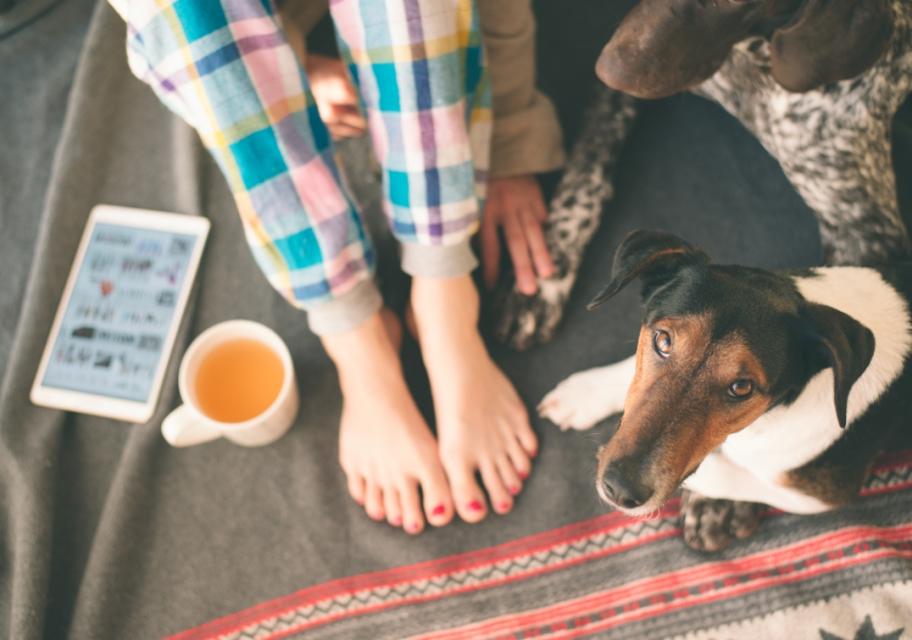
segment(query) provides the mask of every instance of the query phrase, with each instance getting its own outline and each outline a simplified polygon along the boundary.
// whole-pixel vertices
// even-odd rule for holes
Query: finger
[[[490,199],[485,206],[480,232],[483,273],[483,280],[488,289],[494,288],[499,274],[500,250],[500,242],[497,231],[496,216],[494,212],[494,206]]]
[[[534,212],[526,213],[524,231],[535,270],[539,277],[547,278],[553,275],[555,270],[555,265],[548,250],[541,224],[535,217]]]
[[[359,95],[351,79],[349,74],[344,65],[341,65],[339,76],[343,84],[341,91],[342,95],[346,96],[349,103],[357,105],[359,101]]]
[[[331,137],[335,140],[346,138],[354,138],[363,135],[364,131],[363,129],[354,128],[347,125],[336,123],[327,124],[327,129],[329,130]]]
[[[367,125],[366,119],[365,119],[356,105],[337,104],[331,105],[332,115],[331,119],[336,122],[355,128],[365,129]]]
[[[537,289],[537,284],[530,257],[526,238],[521,224],[515,215],[507,215],[504,219],[504,230],[508,249],[513,263],[517,288],[520,292],[526,295],[534,294]]]
[[[544,223],[548,217],[548,210],[545,204],[543,195],[537,180],[534,180],[534,191],[529,203],[536,220],[541,223]]]

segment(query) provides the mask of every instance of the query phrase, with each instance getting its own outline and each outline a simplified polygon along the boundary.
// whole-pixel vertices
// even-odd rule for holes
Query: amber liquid
[[[195,382],[195,394],[198,407],[206,415],[216,421],[228,423],[244,422],[261,414],[274,402],[280,392],[284,378],[284,367],[279,357],[271,348],[253,339],[238,339],[225,342],[216,346],[205,355],[199,366]]]

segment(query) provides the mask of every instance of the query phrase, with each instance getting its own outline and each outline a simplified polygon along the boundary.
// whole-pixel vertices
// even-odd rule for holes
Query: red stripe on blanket
[[[708,604],[722,600],[735,598],[751,592],[801,581],[820,575],[846,569],[859,564],[866,564],[883,557],[894,557],[912,560],[912,549],[883,549],[866,555],[855,557],[835,565],[820,565],[800,574],[795,574],[779,579],[762,581],[758,583],[711,596],[698,596],[690,600],[666,605],[655,611],[647,611],[641,610],[629,615],[624,619],[612,619],[584,628],[573,628],[569,633],[551,637],[556,638],[574,638],[613,628],[620,625],[638,621],[657,615],[664,615],[672,611],[693,606]],[[554,623],[557,628],[569,628],[569,624],[565,621]],[[574,623],[582,617],[582,613],[575,613],[571,619]]]
[[[526,571],[519,575],[485,581],[483,585],[472,585],[450,588],[443,592],[420,596],[405,597],[395,601],[361,608],[353,612],[343,612],[303,623],[277,633],[264,636],[259,640],[278,640],[318,626],[322,626],[344,618],[380,612],[386,609],[407,605],[419,604],[443,598],[462,594],[483,589],[488,589],[532,578],[543,574],[570,567],[609,555],[626,551],[633,547],[647,544],[663,539],[680,535],[680,530],[673,529],[663,533],[645,537],[639,540],[607,549],[558,564]],[[277,614],[287,613],[299,607],[295,607]],[[239,631],[249,625],[245,625],[232,630]],[[277,616],[269,616],[270,619]]]
[[[409,566],[341,579],[308,588],[215,620],[195,628],[171,636],[166,640],[185,640],[216,637],[239,631],[248,626],[339,595],[351,594],[370,589],[380,589],[480,568],[545,551],[591,537],[627,527],[640,521],[613,511],[612,513],[501,545]],[[680,530],[673,529],[659,534],[650,535],[554,566],[528,571],[514,578],[486,581],[483,588],[511,582],[574,565],[582,561],[624,551],[665,538],[680,535]],[[393,603],[387,603],[358,609],[357,614],[371,613],[393,606],[423,602],[450,595],[467,592],[481,587],[470,585],[463,588],[452,588],[443,593],[422,597],[404,598]],[[680,500],[670,501],[653,519],[658,520],[664,517],[676,517]],[[323,618],[296,630],[328,623],[353,614],[343,613]]]
[[[805,540],[792,546],[733,560],[705,564],[641,580],[522,614],[513,614],[454,629],[415,636],[414,640],[472,640],[482,637],[496,637],[536,630],[559,631],[562,625],[577,626],[581,618],[593,618],[608,606],[619,611],[596,628],[585,626],[586,634],[635,621],[681,608],[739,596],[749,592],[806,579],[884,557],[912,558],[912,523],[891,528],[852,527]],[[848,555],[843,550],[851,546],[853,555]],[[642,601],[651,601],[645,607]]]
[[[551,550],[600,535],[641,526],[643,522],[613,511],[599,517],[540,533],[500,545],[402,567],[339,579],[304,589],[220,618],[172,636],[168,640],[185,640],[218,637],[238,632],[248,627],[333,598],[423,581],[487,567]],[[445,589],[437,593],[400,598],[394,601],[365,606],[353,611],[327,615],[266,637],[281,638],[311,627],[327,624],[342,618],[378,612],[384,609],[423,602],[480,589],[486,589],[573,566],[582,562],[624,551],[678,534],[676,528],[644,535],[631,541],[613,545],[569,559],[497,579],[486,580],[481,583]],[[875,469],[875,473],[885,473],[899,468],[907,469],[912,462],[912,450],[883,456]],[[873,495],[901,490],[912,485],[912,480],[863,490],[863,495]],[[657,522],[677,516],[679,501],[675,500],[668,503],[652,520]],[[770,562],[771,553],[760,554],[764,562]],[[716,565],[700,565],[697,569]]]
[[[626,619],[612,619],[583,628],[575,623],[585,616],[578,613],[571,619],[574,629],[566,620],[552,624],[557,631],[566,629],[567,633],[549,636],[553,639],[575,638],[585,635],[589,635],[625,624],[639,621],[657,615],[664,615],[675,610],[700,605],[710,604],[721,600],[735,598],[754,591],[801,581],[823,574],[845,569],[860,564],[866,564],[883,557],[896,557],[912,560],[912,550],[891,550],[887,549],[852,559],[835,566],[819,566],[804,573],[773,581],[768,581],[726,593],[709,597],[699,596],[691,600],[663,606],[658,611],[639,611],[626,617]],[[472,640],[478,640],[477,634]]]

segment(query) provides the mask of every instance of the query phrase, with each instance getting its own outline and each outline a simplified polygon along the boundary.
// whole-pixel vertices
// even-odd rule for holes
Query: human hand
[[[550,277],[555,271],[555,266],[546,246],[542,226],[547,217],[547,211],[538,182],[532,174],[513,177],[492,179],[489,183],[487,199],[480,229],[481,243],[481,257],[484,281],[488,288],[493,287],[498,278],[501,249],[497,229],[503,227],[506,244],[514,267],[517,290],[526,295],[533,295],[538,290],[537,279]]]
[[[310,86],[321,118],[334,139],[357,137],[366,131],[366,122],[360,111],[357,93],[349,77],[344,64],[340,59],[311,53],[306,56],[305,68]]]

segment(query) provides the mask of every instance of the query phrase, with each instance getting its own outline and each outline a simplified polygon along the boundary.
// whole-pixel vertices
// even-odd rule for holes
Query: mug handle
[[[186,405],[182,405],[167,415],[162,424],[161,431],[164,438],[169,444],[175,447],[187,447],[211,441],[221,437],[222,433],[217,429],[198,421]]]

